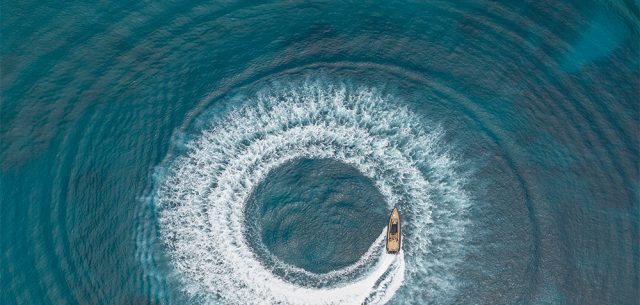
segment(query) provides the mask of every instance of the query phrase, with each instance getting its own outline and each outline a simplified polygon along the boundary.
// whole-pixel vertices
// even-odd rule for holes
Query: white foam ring
[[[467,200],[462,188],[462,179],[456,176],[455,165],[442,146],[442,130],[425,128],[425,122],[405,108],[396,106],[372,89],[325,85],[316,81],[302,84],[266,89],[239,108],[216,120],[196,139],[189,143],[186,153],[170,163],[168,174],[159,181],[155,198],[161,232],[170,258],[187,292],[208,302],[216,300],[232,304],[381,304],[390,300],[407,279],[421,287],[403,289],[419,298],[450,290],[454,287],[452,271],[461,253],[463,214]],[[404,219],[403,251],[398,255],[387,255],[384,250],[384,231],[365,254],[354,265],[323,274],[315,274],[277,261],[278,268],[289,268],[292,273],[303,272],[315,282],[332,284],[322,288],[291,281],[274,274],[272,266],[266,266],[254,252],[246,239],[244,218],[245,204],[254,189],[272,169],[298,158],[332,158],[354,166],[371,179],[383,195],[389,207],[400,206]]]

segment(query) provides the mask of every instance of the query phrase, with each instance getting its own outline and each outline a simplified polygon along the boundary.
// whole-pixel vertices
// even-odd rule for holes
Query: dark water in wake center
[[[637,1],[493,1],[347,4],[340,2],[303,3],[205,2],[55,2],[3,1],[0,12],[0,304],[269,304],[391,303],[400,304],[639,304],[640,295],[640,153],[640,14]],[[397,205],[403,215],[403,255],[387,256],[380,247],[387,214]]]
[[[374,241],[386,224],[388,216],[383,204],[384,198],[375,187],[373,183],[361,175],[357,170],[342,163],[330,160],[315,160],[303,159],[273,170],[263,183],[256,188],[248,204],[248,210],[245,214],[248,223],[255,222],[254,227],[268,251],[290,264],[299,266],[309,271],[325,273],[355,263]]]

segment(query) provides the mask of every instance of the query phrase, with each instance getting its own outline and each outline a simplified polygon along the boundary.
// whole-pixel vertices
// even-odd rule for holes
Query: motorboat
[[[389,223],[387,229],[387,242],[386,247],[387,253],[392,254],[396,254],[400,251],[401,245],[401,234],[400,217],[399,212],[397,208],[393,208],[389,219]]]

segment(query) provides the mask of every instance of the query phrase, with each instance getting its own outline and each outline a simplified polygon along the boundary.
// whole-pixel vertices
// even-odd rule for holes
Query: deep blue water
[[[454,1],[342,3],[254,2],[69,2],[1,1],[0,16],[0,304],[302,304],[306,303],[475,304],[640,304],[640,9],[637,1]],[[399,207],[403,220],[403,255],[389,256],[378,250],[391,207]]]

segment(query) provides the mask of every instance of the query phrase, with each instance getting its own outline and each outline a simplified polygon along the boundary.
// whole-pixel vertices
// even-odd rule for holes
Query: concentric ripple
[[[272,85],[253,96],[248,103],[227,113],[224,118],[213,120],[197,138],[187,144],[186,152],[172,161],[158,182],[155,198],[162,237],[172,263],[185,290],[195,297],[205,300],[219,300],[235,304],[375,304],[389,302],[405,280],[413,281],[411,287],[430,287],[429,291],[442,296],[455,290],[454,269],[459,261],[465,224],[464,212],[469,201],[462,188],[464,178],[455,172],[456,165],[442,145],[442,131],[397,104],[400,102],[369,88],[353,88],[346,85],[328,85],[318,81],[308,81],[302,84]],[[384,197],[389,208],[397,206],[402,210],[405,221],[404,251],[399,255],[387,255],[384,251],[384,231],[355,264],[321,275],[288,265],[274,257],[263,261],[254,253],[247,240],[244,214],[246,202],[254,189],[272,169],[299,158],[330,158],[353,166],[371,179]],[[439,241],[437,247],[430,244],[435,240]]]

